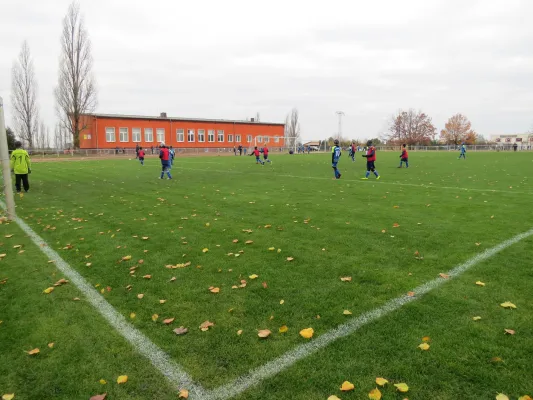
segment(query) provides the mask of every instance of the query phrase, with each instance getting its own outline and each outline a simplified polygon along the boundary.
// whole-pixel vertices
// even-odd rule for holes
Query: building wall
[[[529,146],[533,145],[533,134],[516,134],[514,135],[491,135],[491,141],[495,142],[502,145],[511,145],[515,143],[518,145]]]
[[[133,148],[138,144],[144,147],[157,146],[161,141],[178,148],[231,148],[240,144],[244,147],[256,146],[282,147],[284,143],[284,125],[279,125],[256,123],[210,122],[160,119],[139,119],[115,117],[106,117],[86,115],[82,120],[85,127],[80,136],[80,149],[97,148],[101,149],[112,148]],[[140,129],[140,141],[133,141],[133,129]],[[106,130],[111,134],[113,128],[115,141],[107,141]],[[183,141],[178,141],[177,133],[178,129],[183,131]],[[188,141],[188,131],[194,131],[194,141]],[[209,141],[209,131],[214,131],[214,141]],[[200,141],[199,131],[204,130],[204,141]],[[165,134],[158,138],[157,133],[158,129]],[[219,141],[218,133],[223,133],[223,140]],[[151,128],[152,141],[147,134]],[[269,141],[265,144],[265,136]],[[240,141],[236,140],[240,134]],[[249,143],[248,136],[252,136]],[[121,136],[121,127],[124,134]],[[229,141],[231,135],[233,141]]]

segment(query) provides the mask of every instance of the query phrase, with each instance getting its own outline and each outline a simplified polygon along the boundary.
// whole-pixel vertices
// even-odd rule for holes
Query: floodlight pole
[[[16,216],[11,174],[10,167],[10,161],[8,147],[7,135],[5,125],[3,103],[2,97],[0,97],[0,158],[2,165],[5,198],[7,209],[7,216],[8,220],[14,220]]]
[[[338,116],[338,139],[341,140],[342,136],[342,117],[346,115],[345,114],[343,111],[337,111],[336,113]]]

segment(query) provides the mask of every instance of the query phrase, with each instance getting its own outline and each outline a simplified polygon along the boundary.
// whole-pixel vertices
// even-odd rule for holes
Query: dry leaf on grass
[[[123,384],[127,382],[128,380],[128,376],[126,375],[122,375],[117,378],[117,383],[119,384]]]
[[[142,299],[144,296],[145,295],[141,293],[137,295],[138,300],[139,299]]]
[[[215,324],[207,320],[200,325],[199,329],[203,331],[207,331],[211,328],[209,327],[213,327]]]
[[[476,316],[472,318],[474,321],[478,321],[482,319],[480,316]]]
[[[187,333],[188,333],[188,329],[182,326],[181,327],[174,329],[173,332],[177,335],[183,335]]]
[[[292,261],[295,259],[292,257],[287,257],[286,261],[287,260],[288,261]]]
[[[374,388],[376,389],[371,390],[368,395],[369,399],[374,400],[381,400],[382,396],[382,395],[379,389],[378,388]]]
[[[54,291],[54,287],[50,287],[48,288],[42,291],[44,292],[42,293],[49,294]]]
[[[166,318],[168,319],[164,319],[163,322],[164,324],[168,325],[172,323],[175,319],[176,318]]]
[[[132,256],[130,255],[122,257],[122,261],[127,261],[131,260]]]
[[[511,335],[515,335],[516,332],[514,330],[510,329],[504,329],[505,333]]]
[[[6,394],[2,395],[2,400],[13,400],[15,396],[14,392],[13,394]]]
[[[424,336],[422,339],[423,342],[429,342],[431,340],[429,336]]]
[[[210,250],[207,248],[203,248],[202,251],[204,253],[206,253]]]
[[[421,350],[422,350],[426,351],[429,350],[430,346],[428,343],[423,343],[418,346]]]
[[[341,391],[346,392],[354,390],[355,388],[354,384],[348,381],[344,381],[346,382],[343,382],[340,388]]]
[[[343,282],[350,282],[352,281],[352,277],[342,277],[339,279]]]
[[[90,399],[91,400],[105,400],[107,396],[107,393],[104,393],[104,394],[92,396]]]
[[[189,394],[188,390],[184,389],[182,389],[179,391],[178,398],[187,399],[188,399],[189,395]]]
[[[480,281],[478,281],[477,280],[476,285],[481,286],[485,286],[485,283]]]
[[[532,399],[529,395],[525,395],[520,397],[519,396],[518,400],[533,400],[533,397]]]
[[[53,285],[56,287],[61,286],[65,284],[69,283],[69,281],[63,278],[59,280]]]
[[[152,277],[152,275],[144,275],[143,278],[146,279],[151,279]]]
[[[253,274],[249,276],[249,279],[253,280],[258,278],[259,276],[255,274]]]
[[[506,302],[505,302],[499,305],[502,306],[500,307],[514,309],[518,308],[512,303],[508,301]]]
[[[444,273],[440,273],[439,276],[444,279],[448,279],[450,276]]]
[[[210,292],[215,294],[220,292],[220,288],[216,287],[212,287],[212,285],[209,289]]]
[[[399,392],[404,393],[408,392],[409,388],[407,384],[405,383],[397,383],[399,384],[394,384],[394,385],[397,389]]]
[[[27,351],[27,354],[30,355],[35,355],[40,353],[40,349],[38,348],[34,348],[36,349],[33,349],[29,351]]]
[[[258,333],[258,337],[262,338],[266,338],[270,336],[271,332],[270,330],[266,329],[264,330],[259,330]]]
[[[328,397],[327,400],[341,400],[341,399],[334,395],[332,395]]]
[[[506,395],[502,393],[500,393],[496,396],[496,400],[509,400],[509,397]]]
[[[308,328],[304,329],[299,332],[300,336],[301,336],[306,339],[309,339],[313,337],[314,332],[313,328]]]
[[[288,327],[285,325],[281,326],[279,329],[279,333],[286,333],[288,331]]]
[[[159,316],[158,314],[153,314],[151,318],[152,318],[152,321],[156,322],[158,320]]]
[[[385,379],[381,377],[377,377],[375,381],[379,386],[383,386],[387,384],[388,382],[389,384],[388,380]]]
[[[238,330],[237,333],[238,337],[239,336],[243,333],[243,330]]]
[[[246,244],[253,244],[253,241],[251,240],[249,240],[244,243]]]
[[[49,343],[48,342],[48,346],[50,349],[54,348],[55,343],[53,342]]]

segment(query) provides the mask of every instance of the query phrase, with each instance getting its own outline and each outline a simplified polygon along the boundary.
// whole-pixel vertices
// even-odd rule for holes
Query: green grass
[[[216,388],[306,341],[297,334],[302,328],[313,327],[316,337],[347,320],[342,310],[350,310],[354,316],[379,306],[463,262],[478,253],[533,227],[531,208],[533,161],[530,153],[470,153],[465,163],[454,153],[411,153],[411,168],[397,170],[398,154],[380,153],[376,163],[382,179],[363,182],[364,159],[353,163],[344,155],[339,167],[344,177],[334,182],[328,155],[283,156],[272,153],[273,165],[257,166],[250,157],[178,158],[171,181],[158,181],[159,165],[152,157],[143,168],[132,159],[34,164],[31,193],[17,200],[17,213],[93,285],[112,288],[102,295],[123,315],[137,314],[131,322],[170,355],[206,388]],[[533,392],[530,362],[533,357],[532,241],[530,237],[419,300],[337,342],[242,395],[238,399],[325,399],[334,393],[344,400],[366,398],[376,376],[410,384],[409,399],[469,399],[492,398],[501,390],[513,398]],[[72,297],[81,297],[74,286],[65,285],[47,296],[40,292],[61,277],[14,224],[2,226],[0,277],[10,278],[0,289],[0,393],[16,392],[22,398],[84,399],[107,390],[111,399],[176,398],[175,390],[83,301],[73,302]],[[356,391],[342,395],[337,389],[345,379],[356,383]],[[431,336],[431,349],[424,353],[417,348],[423,336]],[[265,341],[257,338],[257,329],[270,329],[273,335]],[[216,324],[209,332],[202,332],[197,328],[206,319]],[[498,305],[507,299],[518,305],[518,310],[505,310]],[[171,330],[182,325],[189,328],[188,335],[177,337]],[[114,381],[120,374],[127,374],[131,381],[119,387]],[[389,388],[383,390],[385,399],[404,399]],[[41,355],[30,357],[23,351],[40,346]],[[191,266],[170,270],[164,266],[187,262]],[[242,279],[248,280],[245,289],[230,289]],[[143,259],[135,276],[130,276],[129,269]],[[170,327],[160,323],[166,317],[177,318]],[[12,245],[23,244],[26,252],[19,255]],[[210,285],[221,288],[219,295],[208,292]],[[516,329],[515,336],[504,335],[504,328]],[[477,279],[488,283],[484,289],[473,284]],[[284,335],[277,332],[282,324],[290,328]],[[351,283],[340,282],[341,276],[352,276]],[[491,357],[501,357],[503,362],[491,363]],[[482,321],[472,322],[473,315],[483,316]],[[104,387],[98,383],[100,377],[109,381]],[[151,315],[158,313],[160,322],[153,322]],[[56,342],[54,349],[47,349],[47,342]],[[415,260],[417,250],[425,259]],[[119,261],[128,254],[132,261]],[[245,251],[238,257],[226,255]]]

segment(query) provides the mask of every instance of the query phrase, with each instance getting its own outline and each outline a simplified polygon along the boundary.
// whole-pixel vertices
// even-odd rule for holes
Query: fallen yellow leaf
[[[288,327],[285,325],[283,325],[283,326],[279,328],[279,332],[282,333],[284,333],[288,331]]]
[[[533,397],[532,399],[529,395],[525,395],[525,396],[518,397],[520,398],[517,400],[533,400]]]
[[[505,302],[501,304],[500,303],[501,307],[506,308],[516,309],[518,307],[512,303],[508,301],[506,302]]]
[[[440,273],[439,276],[444,279],[448,279],[449,277],[449,275],[442,273]]]
[[[131,319],[133,319],[137,316],[136,315],[135,313],[131,313],[130,316]]]
[[[429,350],[430,346],[428,343],[423,343],[418,346],[421,350],[422,350],[426,351]]]
[[[249,240],[244,243],[246,244],[253,244],[253,241],[251,240]]]
[[[126,383],[128,380],[128,376],[126,375],[122,375],[117,378],[117,383],[120,384]]]
[[[515,335],[516,332],[514,330],[510,329],[504,329],[505,333],[511,335]]]
[[[10,400],[14,399],[15,395],[14,393],[12,394],[5,394],[2,396],[2,400]]]
[[[39,348],[34,348],[36,349],[33,349],[27,352],[28,355],[32,355],[39,354],[40,352]]]
[[[207,320],[201,324],[199,328],[203,331],[208,331],[210,327],[214,326],[215,324]]]
[[[151,279],[152,277],[152,275],[144,275],[143,278],[146,279]]]
[[[300,331],[300,336],[301,336],[306,339],[309,339],[313,337],[314,332],[313,328],[307,328]]]
[[[382,396],[382,395],[378,388],[374,388],[376,389],[371,390],[368,395],[369,399],[374,400],[381,400]]]
[[[327,400],[341,400],[341,399],[334,395],[330,395],[332,396],[329,396]]]
[[[100,379],[99,382],[102,386],[103,385],[107,384],[107,381],[103,379]]]
[[[159,316],[158,314],[153,314],[151,318],[152,318],[152,321],[156,322],[158,320]]]
[[[275,249],[275,247],[269,247],[268,250],[270,251],[274,251]]]
[[[407,384],[405,383],[401,383],[397,384],[394,384],[398,391],[404,393],[408,392],[409,388]]]
[[[481,282],[482,281],[478,281],[477,280],[476,285],[481,286],[485,286],[485,283]]]
[[[509,397],[506,395],[502,393],[501,393],[496,396],[496,400],[509,400]]]
[[[240,336],[243,332],[243,330],[238,330],[237,332],[237,336],[238,334]]]
[[[430,341],[430,337],[428,336],[426,336],[422,338],[423,343],[424,342],[428,342]]]
[[[43,293],[48,294],[49,294],[54,291],[54,287],[50,287],[46,289],[43,292]]]
[[[283,299],[279,301],[281,302],[278,304],[283,305],[284,304],[284,300]]]
[[[202,251],[204,253],[206,253],[210,250],[208,248],[204,248]]]
[[[254,274],[253,274],[248,277],[252,280],[259,278],[258,277],[258,275]]]
[[[144,294],[140,293],[142,294],[138,294],[137,297],[138,299],[142,299],[144,296]]]
[[[216,287],[210,287],[209,290],[211,293],[215,293],[215,294],[220,292],[220,288]]]
[[[270,336],[271,332],[270,330],[266,329],[264,330],[259,330],[258,332],[258,336],[261,338],[266,338]]]
[[[122,257],[122,261],[127,261],[131,260],[132,256],[130,255]]]
[[[163,323],[167,325],[171,324],[175,319],[176,318],[169,318],[164,320],[163,319]]]
[[[90,399],[88,400],[105,400],[107,397],[107,393],[105,393],[101,395],[97,395],[90,397]]]
[[[352,277],[342,277],[339,279],[343,282],[350,282],[352,281]]]
[[[381,377],[377,377],[375,381],[379,386],[383,386],[387,384],[388,382],[389,381]]]
[[[286,261],[287,260],[288,261],[292,261],[295,259],[292,257],[287,257]]]
[[[476,316],[472,318],[475,322],[476,321],[483,319],[479,316]]]
[[[355,388],[354,384],[348,381],[344,381],[346,382],[343,382],[340,388],[340,390],[345,392],[354,390]]]
[[[352,312],[348,310],[344,310],[343,313],[343,315],[352,315]]]
[[[56,344],[53,342],[52,342],[48,344],[48,346],[51,350],[54,346]]]
[[[188,390],[184,389],[181,389],[179,393],[178,398],[188,399],[189,395],[189,394]]]

